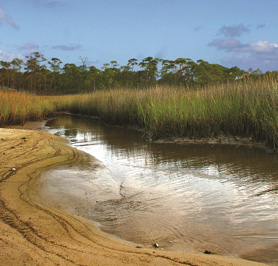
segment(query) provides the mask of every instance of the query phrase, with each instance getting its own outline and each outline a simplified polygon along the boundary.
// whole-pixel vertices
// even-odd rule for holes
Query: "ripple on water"
[[[201,252],[208,250],[217,254],[237,256],[278,265],[277,245],[278,239],[278,154],[269,154],[256,148],[213,145],[191,145],[153,144],[145,142],[139,133],[122,128],[107,127],[95,121],[72,116],[68,116],[47,125],[58,134],[70,139],[73,146],[91,154],[103,162],[110,171],[96,174],[88,169],[82,171],[81,169],[53,170],[47,178],[47,194],[56,189],[62,195],[75,198],[70,204],[77,205],[72,208],[81,215],[98,223],[102,230],[130,241],[148,246],[155,242],[165,249],[193,252]],[[51,175],[59,176],[55,181]]]

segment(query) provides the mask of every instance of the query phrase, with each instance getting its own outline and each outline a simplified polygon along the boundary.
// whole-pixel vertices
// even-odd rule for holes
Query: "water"
[[[108,170],[102,169],[97,173],[89,167],[70,166],[50,171],[43,176],[43,193],[50,195],[57,204],[66,206],[79,215],[98,223],[102,230],[126,240],[147,246],[158,243],[160,247],[169,250],[192,252],[202,252],[208,250],[216,254],[235,256],[252,260],[266,262],[273,265],[278,265],[278,155],[256,148],[226,145],[166,144],[157,144],[146,142],[141,133],[124,128],[106,126],[89,118],[65,115],[48,122],[49,131],[70,140],[71,145],[92,155],[104,163]]]

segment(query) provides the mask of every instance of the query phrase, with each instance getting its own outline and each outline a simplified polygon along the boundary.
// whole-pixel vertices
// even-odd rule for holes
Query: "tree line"
[[[61,60],[57,58],[53,58],[48,61],[40,52],[35,52],[26,57],[25,63],[23,60],[16,58],[10,62],[0,61],[0,84],[2,88],[11,88],[20,91],[28,91],[37,94],[64,94],[87,93],[92,91],[119,88],[147,88],[159,85],[163,85],[193,87],[198,87],[220,82],[226,82],[241,79],[246,76],[256,78],[266,75],[277,76],[278,71],[268,72],[264,74],[258,69],[245,71],[237,67],[228,68],[218,64],[211,64],[203,60],[194,61],[188,58],[179,58],[175,60],[168,60],[150,57],[146,57],[140,62],[134,58],[129,60],[126,66],[120,66],[117,61],[112,61],[103,65],[100,70],[94,66],[87,66],[87,58],[80,58],[81,62],[80,66],[70,63],[63,64]]]

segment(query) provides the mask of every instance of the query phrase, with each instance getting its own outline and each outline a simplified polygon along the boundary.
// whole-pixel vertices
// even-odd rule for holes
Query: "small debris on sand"
[[[205,250],[204,254],[211,254],[213,253],[207,250]]]

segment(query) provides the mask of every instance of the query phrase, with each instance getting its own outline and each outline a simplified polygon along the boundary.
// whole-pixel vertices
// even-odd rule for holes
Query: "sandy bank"
[[[66,163],[83,163],[93,159],[88,154],[78,151],[67,145],[65,140],[45,132],[9,129],[0,129],[0,231],[0,265],[247,265],[263,265],[263,264],[232,258],[201,254],[189,254],[169,252],[153,249],[139,248],[132,244],[120,241],[101,232],[89,222],[61,211],[48,208],[31,200],[34,182],[42,172]]]

